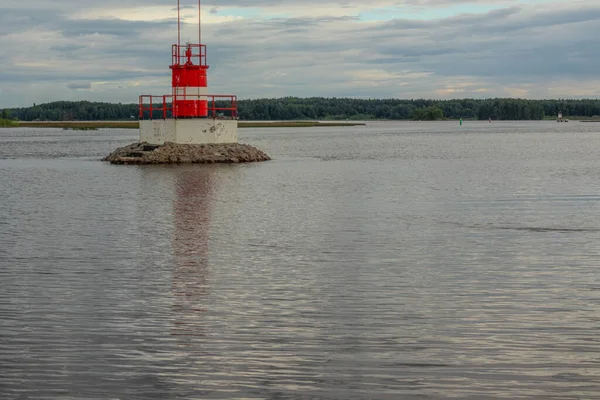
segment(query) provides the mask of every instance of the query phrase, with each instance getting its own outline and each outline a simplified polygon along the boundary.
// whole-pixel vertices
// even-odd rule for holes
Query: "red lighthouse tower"
[[[226,143],[237,142],[237,97],[233,95],[208,95],[207,84],[207,71],[208,71],[206,46],[201,41],[201,4],[198,0],[198,43],[181,45],[181,15],[180,0],[177,0],[178,21],[177,28],[177,44],[172,45],[172,62],[170,66],[172,73],[172,95],[155,96],[151,95],[141,95],[139,99],[140,141],[156,144],[167,142],[198,144],[203,143]]]

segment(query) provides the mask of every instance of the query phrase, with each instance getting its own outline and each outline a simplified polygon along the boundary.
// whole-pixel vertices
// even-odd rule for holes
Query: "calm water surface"
[[[241,129],[241,141],[264,149],[274,160],[266,163],[230,166],[112,166],[98,160],[118,146],[136,141],[136,131],[71,132],[54,129],[0,129],[0,399],[448,399],[600,399],[600,124],[544,122],[540,123],[375,123],[355,128]]]

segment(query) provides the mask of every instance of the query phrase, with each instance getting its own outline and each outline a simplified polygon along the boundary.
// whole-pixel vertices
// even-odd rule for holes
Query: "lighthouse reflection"
[[[175,319],[172,328],[172,335],[179,336],[203,336],[203,330],[201,314],[205,312],[203,305],[203,299],[207,292],[209,284],[209,272],[207,268],[208,260],[211,202],[213,191],[213,167],[199,167],[184,170],[177,174],[174,204],[174,227],[173,246],[175,261],[172,276],[173,311]]]

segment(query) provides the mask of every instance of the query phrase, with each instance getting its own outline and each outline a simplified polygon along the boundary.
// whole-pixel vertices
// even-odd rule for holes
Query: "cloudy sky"
[[[241,98],[308,96],[379,98],[486,98],[490,97],[563,98],[600,97],[600,0],[203,0],[203,42],[208,45],[209,83],[211,93],[237,94]],[[177,39],[176,0],[0,0],[0,107],[24,106],[58,100],[82,100],[136,103],[139,94],[168,94],[170,90],[170,47]],[[181,0],[184,21],[182,41],[197,41],[197,0]]]

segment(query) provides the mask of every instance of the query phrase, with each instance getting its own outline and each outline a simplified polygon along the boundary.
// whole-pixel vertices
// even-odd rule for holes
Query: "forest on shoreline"
[[[240,120],[255,121],[294,120],[441,120],[445,119],[512,120],[538,120],[554,118],[561,112],[565,118],[589,118],[600,117],[600,99],[569,100],[565,99],[549,100],[533,100],[506,98],[439,100],[414,99],[410,100],[394,99],[323,98],[319,97],[308,98],[287,97],[268,99],[238,100],[238,112]],[[7,116],[22,121],[113,121],[138,120],[139,114],[137,102],[129,104],[81,101],[59,101],[18,108],[7,108],[2,111],[2,116]]]

